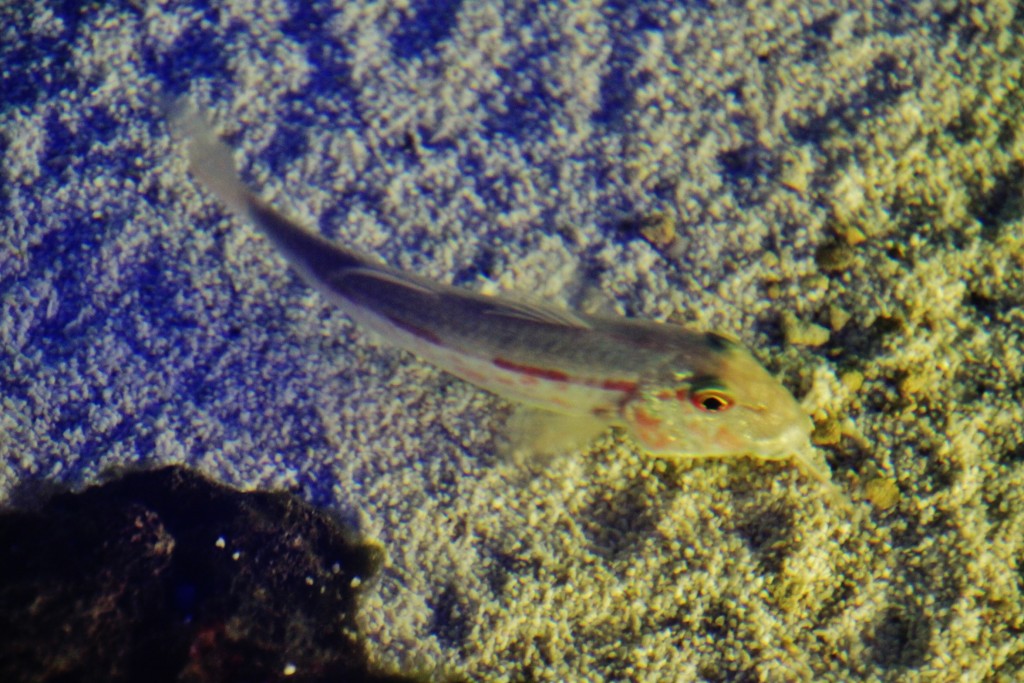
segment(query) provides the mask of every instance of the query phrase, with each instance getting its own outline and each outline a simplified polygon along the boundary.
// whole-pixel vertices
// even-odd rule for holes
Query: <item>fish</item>
[[[749,457],[768,461],[793,459],[802,471],[823,485],[831,498],[846,507],[846,497],[831,481],[831,472],[810,441],[813,424],[790,392],[741,343],[728,336],[650,320],[575,312],[547,304],[488,295],[438,282],[392,267],[369,255],[328,240],[274,209],[243,182],[234,164],[232,151],[188,102],[177,101],[169,107],[168,116],[173,134],[184,143],[189,171],[233,213],[255,225],[299,277],[340,308],[359,325],[446,372],[509,401],[577,427],[588,438],[615,426],[625,431],[639,447],[653,456],[671,458]]]

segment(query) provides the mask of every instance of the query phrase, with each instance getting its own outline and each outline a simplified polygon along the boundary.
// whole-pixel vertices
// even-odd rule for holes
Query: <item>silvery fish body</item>
[[[621,426],[647,451],[657,456],[694,457],[751,456],[764,459],[794,458],[806,472],[830,486],[827,466],[818,463],[809,439],[812,423],[788,391],[738,343],[723,336],[650,321],[580,314],[553,307],[488,296],[436,282],[392,268],[369,256],[327,241],[272,209],[243,184],[234,167],[229,149],[192,113],[173,116],[174,128],[186,138],[191,172],[237,214],[253,222],[302,278],[347,312],[357,322],[442,369],[504,398],[555,414],[589,419],[601,427]]]

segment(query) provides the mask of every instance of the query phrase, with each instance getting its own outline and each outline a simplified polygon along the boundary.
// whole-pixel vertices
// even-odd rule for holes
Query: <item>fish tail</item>
[[[275,246],[298,274],[330,297],[338,298],[325,279],[349,269],[366,268],[380,272],[381,267],[360,253],[336,245],[296,223],[261,200],[243,183],[233,162],[232,151],[217,135],[186,98],[182,97],[164,104],[164,110],[173,136],[185,144],[190,171],[202,185],[210,190],[231,210],[239,216],[252,222]]]
[[[185,96],[165,104],[164,109],[173,135],[186,143],[186,153],[191,173],[219,197],[221,201],[237,214],[247,216],[254,199],[250,191],[241,180],[232,157],[232,151],[216,134]]]

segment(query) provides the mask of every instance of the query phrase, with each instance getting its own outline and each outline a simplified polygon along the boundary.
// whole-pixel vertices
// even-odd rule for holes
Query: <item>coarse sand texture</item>
[[[1024,12],[1017,2],[440,2],[318,1],[70,3],[40,0],[0,4],[0,503],[26,506],[53,487],[83,488],[118,470],[181,464],[239,489],[289,490],[341,519],[386,554],[356,618],[374,665],[445,681],[1018,681],[1024,674]],[[814,441],[855,511],[828,504],[817,482],[789,463],[738,458],[673,461],[648,457],[618,431],[542,462],[521,463],[502,454],[511,405],[375,339],[298,279],[252,226],[231,216],[192,178],[162,115],[161,96],[187,95],[226,137],[244,179],[276,208],[323,235],[412,273],[480,292],[539,299],[577,310],[673,322],[738,338],[794,394],[814,421]]]

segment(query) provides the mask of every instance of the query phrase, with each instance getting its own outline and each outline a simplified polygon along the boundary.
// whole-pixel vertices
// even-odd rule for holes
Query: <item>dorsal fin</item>
[[[409,290],[419,296],[441,297],[452,297],[467,303],[476,302],[475,314],[491,317],[525,321],[578,329],[590,329],[591,325],[586,319],[568,310],[541,303],[533,303],[503,296],[484,295],[470,290],[434,283],[421,277],[400,272],[390,268],[367,266],[354,268],[346,268],[328,277],[329,283],[340,294],[345,295],[347,279],[361,279],[360,288],[372,281]]]
[[[587,320],[568,310],[558,308],[545,304],[533,303],[511,299],[495,299],[494,306],[483,311],[487,315],[496,316],[550,324],[580,329],[588,329],[592,326]]]
[[[436,287],[429,282],[421,278],[382,267],[365,266],[367,267],[346,268],[334,273],[330,278],[331,284],[339,284],[347,278],[363,278],[369,280],[376,280],[380,282],[409,289],[423,295],[433,296],[439,293]]]

